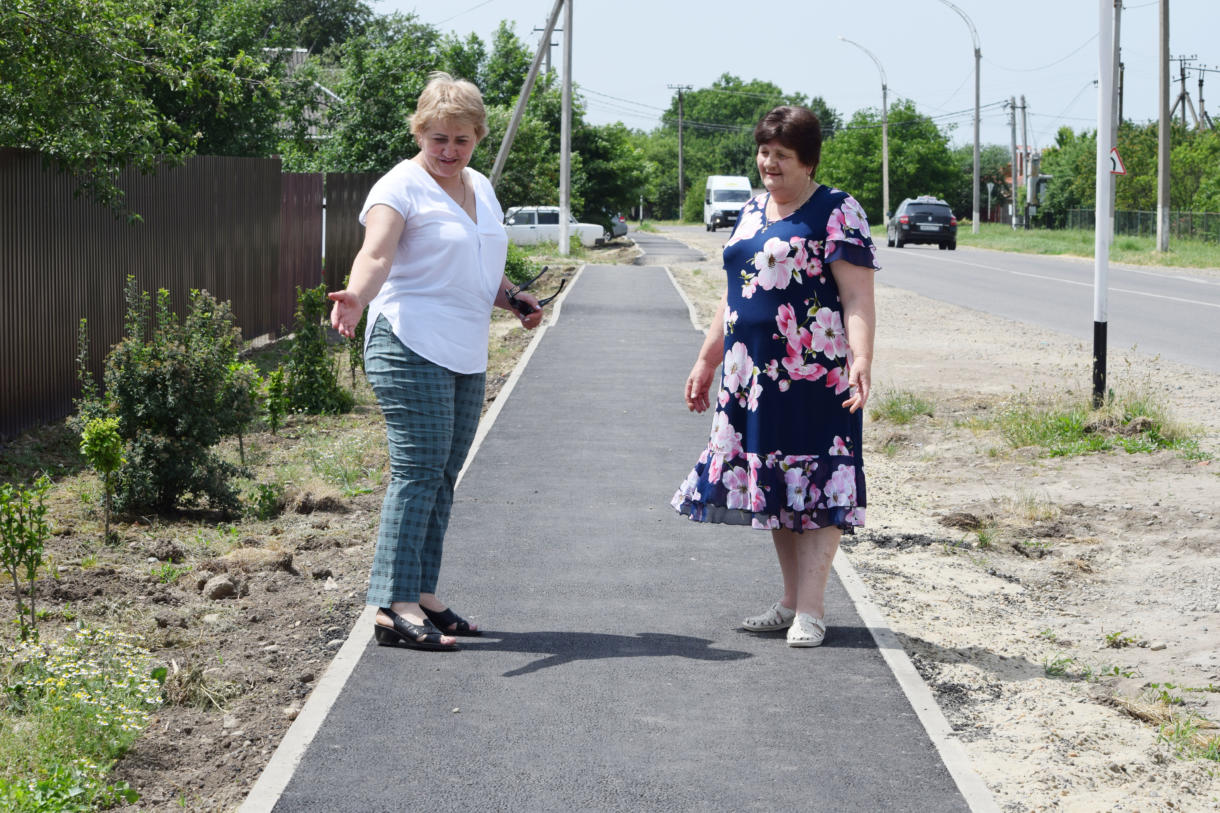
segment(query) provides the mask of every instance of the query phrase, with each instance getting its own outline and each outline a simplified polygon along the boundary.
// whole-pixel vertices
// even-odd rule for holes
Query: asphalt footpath
[[[703,337],[692,327],[687,307],[662,267],[588,266],[581,271],[477,450],[457,490],[438,593],[487,632],[482,638],[464,638],[458,653],[434,653],[376,646],[369,631],[354,667],[272,807],[277,813],[361,811],[952,811],[971,809],[839,578],[831,578],[827,601],[829,633],[822,648],[789,649],[782,633],[755,635],[735,629],[741,617],[764,609],[779,596],[779,574],[769,534],[745,528],[698,524],[676,514],[668,503],[705,444],[712,417],[687,412],[681,388]]]

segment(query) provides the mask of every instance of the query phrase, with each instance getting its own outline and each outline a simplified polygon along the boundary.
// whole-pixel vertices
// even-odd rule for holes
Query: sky
[[[889,100],[911,98],[918,111],[952,127],[950,138],[954,145],[973,143],[974,59],[970,28],[943,0],[765,0],[759,3],[723,0],[573,0],[573,78],[586,102],[586,120],[596,125],[620,121],[632,129],[652,130],[674,97],[674,84],[705,88],[726,72],[745,80],[767,80],[788,92],[821,97],[847,121],[859,108],[881,108],[881,75],[865,51],[838,39],[843,36],[872,52],[886,72]],[[1009,146],[1011,132],[1006,101],[1024,95],[1029,146],[1050,147],[1060,126],[1093,130],[1097,123],[1099,58],[1099,0],[953,0],[976,26],[982,56],[980,73],[981,143]],[[402,12],[461,36],[476,32],[487,44],[501,19],[512,21],[518,36],[534,50],[555,0],[369,0],[376,13]],[[1123,118],[1143,122],[1157,119],[1158,0],[1125,0],[1120,26],[1124,80]],[[1220,111],[1220,6],[1215,0],[1170,0],[1170,55],[1198,57],[1194,64],[1218,69],[1204,75],[1204,104],[1214,118]],[[1185,87],[1197,108],[1199,73],[1190,70]],[[562,65],[562,34],[553,37],[552,65]],[[1171,104],[1179,93],[1178,62],[1171,62]],[[1016,141],[1024,143],[1018,114]]]

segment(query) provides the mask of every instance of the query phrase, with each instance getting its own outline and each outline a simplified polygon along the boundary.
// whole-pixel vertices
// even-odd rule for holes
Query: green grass
[[[146,725],[149,713],[160,705],[161,683],[150,667],[149,654],[124,636],[112,632],[79,628],[65,641],[45,643],[27,642],[6,647],[0,669],[0,802],[0,809],[18,811],[82,811],[106,808],[121,800],[132,802],[138,797],[124,783],[110,784],[109,772]]]
[[[981,223],[979,235],[973,234],[968,222],[958,228],[958,245],[1034,254],[1094,257],[1094,230],[1067,229],[1059,230],[1040,229],[1014,230],[1005,224]],[[1220,268],[1220,245],[1199,240],[1171,238],[1168,252],[1160,253],[1155,250],[1155,238],[1117,235],[1110,250],[1110,261],[1140,265],[1203,268]]]
[[[870,413],[874,420],[881,420],[900,425],[908,424],[918,416],[922,415],[933,417],[933,406],[932,402],[915,393],[905,390],[895,390],[886,392],[874,400],[870,408]]]
[[[1141,393],[1117,396],[1112,393],[1102,408],[1095,410],[1085,401],[1048,406],[1021,401],[1014,402],[999,413],[994,423],[1011,448],[1037,447],[1050,457],[1068,456],[1120,449],[1133,453],[1172,449],[1191,460],[1209,456],[1199,449],[1195,430],[1173,421],[1152,395]]]

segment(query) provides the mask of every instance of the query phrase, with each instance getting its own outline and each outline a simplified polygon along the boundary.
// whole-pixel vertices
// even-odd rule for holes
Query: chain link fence
[[[1220,244],[1220,213],[1170,211],[1169,216],[1170,237],[1175,238],[1191,238]],[[1157,228],[1155,211],[1115,210],[1115,234],[1123,235],[1155,237]],[[1093,209],[1069,209],[1066,227],[1074,229],[1093,229],[1095,221],[1095,213]]]

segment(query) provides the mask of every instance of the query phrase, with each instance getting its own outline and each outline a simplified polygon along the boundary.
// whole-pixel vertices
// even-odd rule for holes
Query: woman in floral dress
[[[804,108],[784,106],[768,112],[755,128],[758,170],[766,191],[746,204],[723,252],[729,285],[686,383],[685,398],[689,409],[703,413],[710,405],[709,390],[716,367],[724,364],[709,444],[672,500],[674,508],[696,521],[744,524],[771,532],[781,570],[784,593],[767,611],[744,619],[743,627],[754,632],[787,629],[787,644],[805,647],[821,645],[826,631],[824,593],[841,534],[864,524],[865,484],[861,453],[862,412],[869,395],[875,321],[873,283],[875,252],[864,213],[853,197],[814,181],[821,145],[821,126],[815,115]]]

